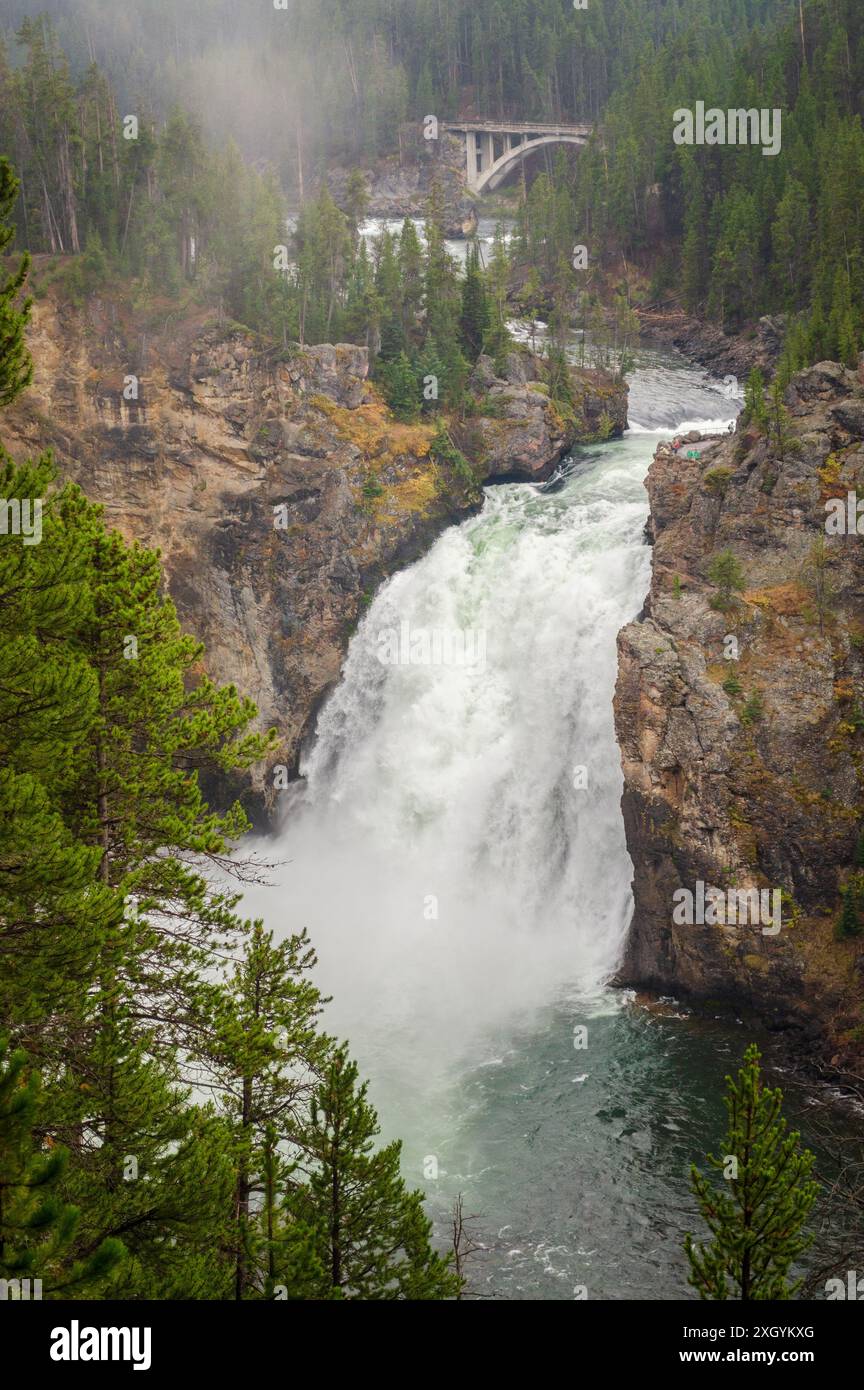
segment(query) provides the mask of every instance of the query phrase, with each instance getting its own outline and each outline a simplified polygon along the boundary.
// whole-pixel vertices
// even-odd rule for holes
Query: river
[[[511,239],[515,224],[511,217],[503,217],[498,220],[482,216],[478,221],[475,240],[479,250],[482,264],[487,267],[492,255],[497,226],[501,227],[505,242]],[[395,235],[399,235],[405,219],[392,219],[370,218],[360,226],[359,231],[370,250],[384,229]],[[464,267],[470,242],[463,238],[445,240],[445,246],[459,267]],[[408,219],[413,223],[421,242],[425,241],[425,219],[418,217]]]
[[[644,478],[658,440],[683,427],[725,426],[738,408],[705,372],[670,354],[641,350],[631,377],[630,430],[623,439],[576,451],[557,490],[517,483],[488,488],[482,512],[445,532],[423,559],[382,586],[351,641],[341,682],[324,707],[285,828],[267,855],[280,861],[273,888],[247,894],[247,907],[283,932],[307,927],[319,954],[328,1028],[349,1039],[388,1137],[403,1137],[405,1177],[424,1191],[442,1243],[454,1198],[460,1191],[482,1249],[472,1261],[471,1288],[482,1299],[691,1298],[681,1243],[685,1229],[699,1229],[688,1187],[689,1164],[717,1146],[723,1131],[722,1084],[750,1037],[740,1025],[697,1021],[673,1003],[649,1008],[608,986],[630,920],[632,875],[620,810],[622,780],[612,718],[617,630],[640,610],[650,580]],[[468,630],[485,638],[485,660],[455,664],[382,664],[381,637],[405,624],[412,630]],[[791,1088],[789,1112],[806,1131],[814,1096]]]

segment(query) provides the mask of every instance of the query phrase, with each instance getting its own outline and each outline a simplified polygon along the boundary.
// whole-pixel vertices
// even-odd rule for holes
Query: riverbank
[[[667,307],[636,307],[635,311],[642,333],[653,341],[674,348],[720,377],[735,376],[743,389],[743,385],[752,370],[758,367],[767,381],[771,379],[782,351],[785,321],[782,315],[765,316],[737,334],[729,335],[718,324],[686,314],[680,307],[671,305]]]

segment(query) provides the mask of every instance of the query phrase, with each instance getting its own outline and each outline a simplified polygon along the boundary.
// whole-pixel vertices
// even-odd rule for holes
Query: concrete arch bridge
[[[593,126],[510,122],[454,122],[441,123],[445,129],[464,138],[468,187],[476,194],[493,191],[532,153],[544,146],[570,144],[585,146],[593,131]]]

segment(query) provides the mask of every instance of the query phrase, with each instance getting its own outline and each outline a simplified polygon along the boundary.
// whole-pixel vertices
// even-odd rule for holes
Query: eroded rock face
[[[549,477],[556,463],[575,445],[620,436],[627,427],[627,384],[598,371],[571,369],[571,382],[574,399],[574,417],[566,417],[550,398],[548,388],[541,380],[541,361],[531,354],[515,352],[508,355],[504,376],[498,376],[491,358],[482,355],[472,372],[471,389],[482,396],[489,415],[472,420],[464,444],[467,454],[477,462],[487,476],[499,480],[539,481]]]
[[[738,429],[736,436],[658,448],[647,479],[654,546],[652,585],[643,614],[619,635],[619,674],[614,710],[625,780],[623,810],[634,873],[635,915],[619,978],[629,984],[729,1005],[780,1028],[795,1028],[811,1051],[840,1065],[851,1064],[864,1048],[864,938],[835,939],[841,894],[850,877],[864,813],[864,535],[826,535],[826,503],[854,491],[864,502],[864,388],[855,372],[822,363],[796,377],[786,394],[789,439],[779,447],[758,428]],[[721,889],[783,889],[782,927],[776,935],[757,925],[678,925],[673,919],[677,889],[695,890],[699,882]],[[728,549],[742,565],[746,586],[729,610],[708,571],[713,557]]]
[[[446,236],[457,238],[473,235],[477,226],[477,206],[466,188],[466,157],[463,139],[442,130],[435,139],[424,139],[425,123],[416,127],[413,140],[405,144],[403,154],[386,157],[373,166],[362,170],[369,193],[369,213],[371,217],[396,220],[406,217],[425,218],[430,196],[435,185],[443,208]],[[346,206],[348,199],[348,182],[357,165],[343,168],[331,165],[326,172],[326,181],[332,195],[340,206]]]
[[[283,353],[263,352],[247,331],[197,319],[144,336],[138,323],[120,321],[116,306],[95,302],[78,311],[46,299],[37,303],[29,339],[36,366],[35,386],[4,417],[4,444],[18,457],[52,446],[62,475],[74,477],[120,531],[162,551],[167,584],[185,627],[205,643],[207,668],[216,680],[233,682],[259,705],[262,726],[276,726],[284,738],[278,761],[293,770],[301,742],[327,689],[338,679],[348,637],[380,579],[420,555],[443,527],[477,507],[477,494],[430,457],[432,426],[395,423],[368,382],[368,352],[350,344]],[[259,813],[273,778],[261,770],[251,806]]]

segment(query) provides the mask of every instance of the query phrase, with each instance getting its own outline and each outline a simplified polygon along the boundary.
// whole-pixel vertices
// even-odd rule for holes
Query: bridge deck
[[[570,125],[551,122],[539,123],[514,120],[510,122],[493,121],[452,121],[440,123],[443,129],[457,132],[510,133],[566,134],[581,135],[592,132],[594,127],[590,124],[582,124]]]

